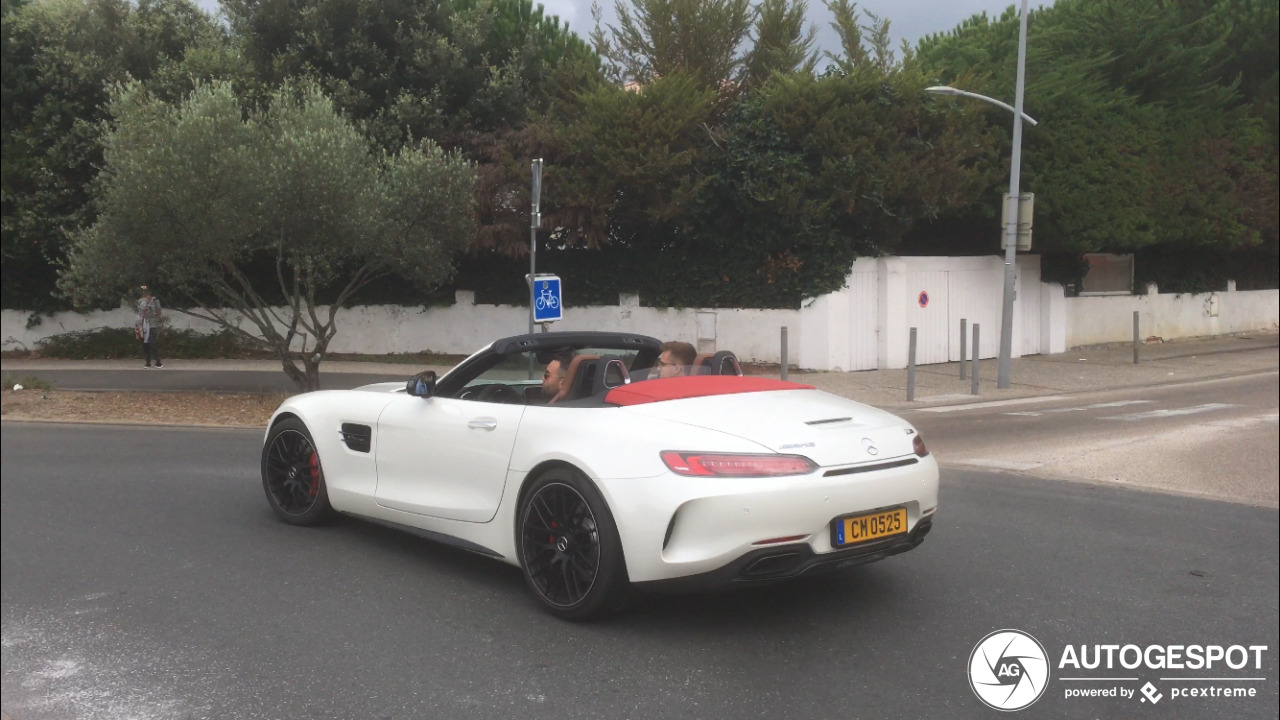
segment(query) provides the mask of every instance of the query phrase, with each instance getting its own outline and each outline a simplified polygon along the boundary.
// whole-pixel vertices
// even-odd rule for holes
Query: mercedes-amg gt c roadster
[[[731,352],[700,357],[674,377],[658,372],[659,340],[631,333],[565,332],[523,335],[496,340],[441,376],[422,372],[406,382],[302,394],[286,400],[272,416],[261,456],[262,481],[270,506],[286,523],[312,525],[340,513],[387,525],[519,566],[534,595],[552,614],[578,621],[613,612],[633,588],[678,591],[778,581],[825,569],[879,560],[918,546],[930,529],[938,494],[938,467],[915,428],[892,414],[797,383],[744,375]]]

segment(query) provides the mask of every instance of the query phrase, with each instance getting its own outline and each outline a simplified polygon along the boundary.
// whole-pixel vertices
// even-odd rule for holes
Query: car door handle
[[[468,421],[468,427],[474,429],[479,429],[491,431],[497,428],[498,423],[496,419],[490,418],[481,418]]]

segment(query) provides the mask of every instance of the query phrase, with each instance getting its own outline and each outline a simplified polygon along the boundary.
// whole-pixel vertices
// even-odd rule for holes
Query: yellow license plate
[[[906,533],[907,529],[907,512],[905,508],[896,508],[890,510],[837,519],[833,525],[833,546],[839,547],[871,541]]]

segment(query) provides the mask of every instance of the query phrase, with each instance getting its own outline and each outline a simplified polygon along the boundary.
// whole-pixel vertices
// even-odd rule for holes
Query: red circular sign
[[[929,295],[927,291],[920,291],[918,298],[918,303],[921,308],[927,308],[929,301]]]

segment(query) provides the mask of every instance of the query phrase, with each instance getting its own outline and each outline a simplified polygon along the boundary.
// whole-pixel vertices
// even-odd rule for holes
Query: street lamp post
[[[1012,112],[1014,117],[1009,195],[1007,217],[1005,228],[1005,256],[1002,315],[997,388],[1010,388],[1010,365],[1012,350],[1012,340],[1016,252],[1019,216],[1020,182],[1020,162],[1023,119],[1036,126],[1036,121],[1023,113],[1025,86],[1025,68],[1028,0],[1022,0],[1021,5],[1015,100],[1013,107],[989,97],[945,86],[927,87],[926,92],[937,94],[968,97],[985,101]],[[975,347],[974,352],[977,358],[979,349]]]

